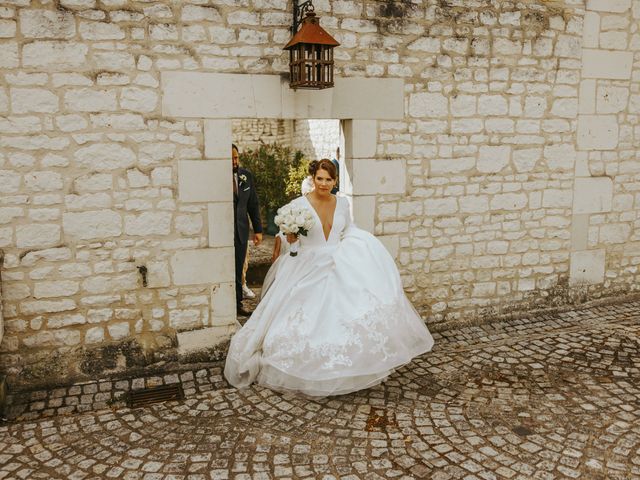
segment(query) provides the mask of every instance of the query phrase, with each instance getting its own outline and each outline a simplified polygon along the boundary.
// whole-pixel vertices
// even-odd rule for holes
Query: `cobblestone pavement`
[[[0,425],[0,478],[47,479],[123,478],[128,479],[268,479],[273,478],[374,479],[625,479],[640,478],[640,300],[444,332],[436,335],[436,349],[396,372],[384,385],[350,395],[318,400],[277,393],[257,386],[241,391],[231,388],[193,392],[182,402],[170,402],[137,409],[104,410]],[[219,367],[213,379],[223,385]]]

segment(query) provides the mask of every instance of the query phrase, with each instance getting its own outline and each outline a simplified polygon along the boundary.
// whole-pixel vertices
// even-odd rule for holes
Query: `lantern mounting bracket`
[[[299,26],[302,22],[304,15],[309,12],[314,12],[314,8],[312,0],[307,0],[300,4],[299,5],[298,0],[293,0],[293,24],[291,28],[292,35],[296,34]]]

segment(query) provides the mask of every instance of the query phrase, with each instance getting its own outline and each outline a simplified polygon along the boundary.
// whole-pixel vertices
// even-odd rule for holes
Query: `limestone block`
[[[233,246],[234,239],[233,222],[233,202],[220,202],[218,203],[212,203],[208,204],[208,220],[209,242],[209,247],[222,247]]]
[[[59,101],[58,96],[46,89],[28,88],[11,88],[10,94],[11,96],[11,106],[14,114],[21,114],[33,112],[42,113],[54,113],[58,111],[59,107]]]
[[[496,173],[500,171],[509,164],[511,153],[511,147],[507,146],[485,146],[480,146],[477,170],[483,173]]]
[[[446,97],[440,93],[435,93],[421,92],[412,94],[411,93],[409,100],[409,114],[413,117],[426,117],[430,118],[439,117],[448,117],[448,101]]]
[[[53,191],[62,189],[63,185],[63,179],[61,174],[53,171],[35,171],[25,174],[24,179],[25,186],[30,190],[35,191]]]
[[[542,158],[542,148],[526,148],[513,151],[513,161],[515,168],[518,173],[525,173],[534,170],[536,165]]]
[[[604,281],[605,265],[605,258],[606,254],[603,248],[598,250],[587,250],[571,252],[570,263],[570,277],[569,279],[570,285],[593,284],[601,283]]]
[[[98,343],[102,343],[105,338],[104,327],[92,327],[87,330],[85,334],[85,343],[89,344]]]
[[[404,80],[393,78],[335,78],[335,88],[320,91],[292,90],[280,76],[272,75],[221,74],[198,72],[163,72],[161,77],[162,91],[162,110],[165,115],[183,117],[212,118],[312,118],[395,119],[404,117]],[[377,102],[369,101],[375,97]]]
[[[154,212],[145,212],[138,215],[126,215],[124,219],[125,225],[125,234],[135,236],[164,235],[168,235],[171,231],[171,226],[172,214],[167,212]]]
[[[583,48],[599,48],[600,19],[600,14],[593,12],[586,12],[584,19],[583,36]]]
[[[582,80],[580,85],[579,102],[579,114],[596,114],[596,80],[590,79],[588,80]]]
[[[497,95],[481,95],[479,99],[478,112],[482,115],[506,115],[508,112],[508,105],[507,101],[503,96]]]
[[[376,156],[378,132],[376,120],[349,120],[344,122],[345,146],[345,156],[350,159],[357,158],[371,158]]]
[[[577,141],[578,148],[582,150],[613,150],[618,146],[619,130],[617,119],[615,115],[580,115],[578,118]]]
[[[369,195],[365,196],[356,196],[352,197],[352,206],[353,220],[358,227],[371,233],[374,233],[375,223],[375,217],[376,197],[373,195]]]
[[[580,37],[567,35],[559,35],[556,45],[555,54],[559,57],[580,58],[582,49],[582,40]]]
[[[559,98],[561,99],[556,99],[553,103],[551,110],[552,115],[563,118],[575,118],[578,112],[578,100],[574,98]]]
[[[74,15],[70,12],[55,10],[25,9],[21,9],[19,14],[20,24],[20,29],[23,36],[29,38],[48,38],[65,39],[74,38],[76,31],[75,20]]]
[[[24,338],[22,340],[24,345],[29,348],[42,347],[57,347],[78,345],[80,342],[80,331],[66,329],[65,330],[49,331],[42,331]]]
[[[472,116],[476,113],[477,107],[477,103],[476,96],[459,94],[450,98],[451,115],[455,117],[465,117]]]
[[[235,283],[228,282],[213,286],[211,290],[211,318],[213,326],[217,326],[230,325],[235,323],[236,317]]]
[[[610,79],[630,79],[633,62],[633,52],[616,51],[596,49],[583,49],[583,61],[582,78]]]
[[[629,10],[631,6],[631,0],[587,0],[586,6],[587,10],[607,12],[617,13],[621,13],[625,12]]]
[[[179,161],[178,166],[178,188],[180,202],[223,202],[232,200],[232,165],[229,159],[222,160],[187,160]]]
[[[458,211],[458,204],[456,198],[434,198],[425,200],[425,216],[445,216],[450,215]]]
[[[168,262],[162,261],[151,261],[146,263],[147,271],[147,277],[148,281],[147,286],[150,288],[156,288],[169,287],[171,283]]]
[[[117,109],[116,90],[95,90],[88,88],[82,88],[80,89],[73,89],[66,92],[64,97],[65,109],[72,111],[89,112],[104,111],[112,111]]]
[[[204,125],[204,135],[205,157],[211,159],[230,159],[231,153],[230,153],[232,141],[232,126],[230,120],[205,120]]]
[[[175,230],[181,234],[187,236],[200,234],[202,230],[203,225],[202,214],[185,214],[176,216],[175,221]]]
[[[619,244],[623,244],[627,242],[631,234],[631,225],[627,224],[622,224],[606,224],[601,226],[599,232],[599,243],[606,245]]]
[[[121,27],[114,23],[98,22],[81,22],[79,28],[81,37],[86,40],[120,40],[125,38],[125,32]]]
[[[14,113],[29,113],[33,112],[40,113],[54,113],[58,111],[58,96],[48,90],[40,88],[11,88],[11,108]]]
[[[467,195],[469,196],[459,197],[460,211],[464,213],[484,213],[489,211],[489,197],[485,195]]]
[[[0,193],[14,193],[18,191],[21,182],[21,178],[20,174],[10,170],[0,170]]]
[[[96,275],[88,277],[82,282],[82,287],[84,291],[93,294],[104,294],[123,291],[124,290],[136,290],[139,286],[138,281],[139,277],[137,272],[131,272],[125,274],[116,276],[106,275]]]
[[[169,320],[170,326],[178,331],[191,330],[202,325],[202,312],[198,309],[178,309],[170,311],[169,316]]]
[[[231,324],[233,325],[218,326],[183,332],[178,332],[177,336],[178,346],[178,354],[183,355],[194,352],[210,349],[229,340],[238,328],[238,323]]]
[[[476,157],[465,157],[442,159],[434,159],[430,161],[430,173],[437,174],[458,173],[472,169],[476,166]]]
[[[602,32],[600,35],[600,47],[603,49],[622,50],[626,50],[629,43],[629,40],[627,32],[615,31],[610,31],[608,32]]]
[[[44,248],[54,246],[60,242],[61,232],[60,226],[55,224],[31,224],[29,225],[20,225],[16,227],[16,246],[19,248]]]
[[[335,81],[335,86],[332,90],[331,109],[329,114],[320,118],[359,119],[401,119],[405,117],[404,104],[404,81],[399,78],[343,78],[337,77]],[[319,92],[305,91],[296,93],[296,106],[297,118],[313,118],[312,112],[315,101],[312,94]],[[292,90],[287,87],[286,93],[291,94]],[[370,100],[376,98],[375,102]]]
[[[188,22],[211,21],[221,25],[222,19],[216,7],[204,7],[187,4],[182,7],[182,12],[181,17],[184,22]]]
[[[573,215],[581,214],[600,213],[611,211],[613,195],[613,183],[610,177],[593,177],[589,178],[575,178],[574,188]]]
[[[543,193],[543,200],[542,205],[546,208],[562,208],[571,207],[572,201],[573,191],[571,190],[549,189],[545,189]]]
[[[147,89],[135,87],[126,87],[122,89],[120,100],[120,104],[123,109],[141,112],[152,112],[157,108],[158,102],[158,94],[152,89]]]
[[[412,50],[417,51],[433,53],[440,53],[441,49],[441,41],[439,38],[427,37],[422,37],[410,43],[407,47],[408,50]]]
[[[151,179],[154,186],[173,186],[173,169],[170,167],[157,167],[152,170],[151,175]]]
[[[173,275],[173,284],[178,286],[185,285],[209,284],[231,282],[235,281],[235,272],[234,247],[223,247],[221,248],[216,248],[192,250],[186,250],[175,253],[171,259],[171,267]]]
[[[70,299],[60,299],[58,300],[31,300],[20,303],[20,312],[26,315],[38,315],[48,313],[56,313],[66,311],[71,311],[77,308],[75,301]]]
[[[524,117],[539,118],[543,117],[546,111],[547,107],[547,102],[546,98],[538,96],[527,96],[525,99]]]
[[[548,167],[552,170],[557,171],[573,171],[577,154],[573,145],[574,144],[562,144],[552,145],[554,144],[545,146],[544,151],[544,157]]]
[[[110,71],[130,70],[135,68],[135,58],[131,53],[125,52],[111,52],[94,52],[93,57],[97,68]]]
[[[129,336],[130,332],[130,327],[128,322],[118,322],[120,323],[115,323],[107,325],[107,329],[110,335],[113,340],[120,340],[125,338]]]
[[[144,129],[145,127],[144,117],[142,115],[130,113],[106,114],[99,113],[101,114],[93,114],[90,116],[92,127],[97,129],[106,128],[110,130],[122,130],[129,131],[137,129]]]
[[[597,91],[597,114],[612,114],[621,112],[626,110],[629,100],[629,88],[625,87],[617,87],[608,85],[599,87]]]
[[[102,239],[120,236],[122,232],[122,218],[118,212],[111,210],[99,210],[100,211],[77,212],[68,212],[63,214],[63,225],[65,236],[77,239]]]
[[[74,42],[52,41],[35,41],[35,42],[24,45],[22,55],[24,67],[39,67],[54,66],[58,68],[78,67],[86,64],[86,57],[88,50],[88,46],[83,44]]]
[[[132,150],[118,143],[97,143],[89,146],[78,149],[74,154],[75,160],[79,166],[87,168],[93,171],[101,172],[132,167],[136,161],[136,155]]]
[[[491,199],[490,204],[491,210],[521,210],[527,206],[528,199],[526,194],[522,193],[506,193],[502,194],[497,194]]]
[[[3,43],[3,47],[0,51],[0,68],[14,68],[18,67],[19,63],[19,59],[18,46],[14,41],[9,43]]]
[[[589,219],[589,214],[578,214],[572,216],[571,229],[571,250],[573,251],[586,250],[588,243]]]
[[[380,241],[385,247],[393,259],[397,259],[399,251],[400,245],[400,239],[398,235],[384,235],[377,237]]]
[[[66,314],[49,316],[47,320],[47,328],[62,328],[74,325],[81,325],[86,323],[86,318],[81,314]]]
[[[364,159],[353,159],[353,192],[355,195],[395,194],[393,193],[404,194],[406,191],[406,162],[401,159],[386,160]]]

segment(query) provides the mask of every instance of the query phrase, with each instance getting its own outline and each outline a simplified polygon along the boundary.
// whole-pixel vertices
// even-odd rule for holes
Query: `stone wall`
[[[333,92],[297,92],[298,107],[276,81],[289,70],[282,48],[289,36],[290,14],[286,0],[232,0],[191,3],[67,0],[53,3],[18,0],[0,6],[0,247],[6,251],[2,289],[6,331],[0,347],[0,367],[14,383],[33,384],[99,376],[177,357],[181,341],[208,348],[234,331],[231,217],[228,150],[232,118],[262,118],[276,100],[297,115],[279,114],[280,118],[358,118],[346,126],[346,168],[357,223],[381,236],[397,259],[410,299],[432,324],[629,292],[638,288],[640,201],[640,33],[640,0],[488,1],[365,2],[342,0],[314,1],[322,23],[342,44],[335,51],[337,85]],[[253,94],[250,103],[244,93],[223,109],[224,96],[261,77],[280,96]],[[213,73],[241,74],[222,91],[198,78]],[[401,87],[389,92],[353,86],[384,78]],[[384,114],[396,95],[401,95],[402,114]]]
[[[304,120],[282,119],[243,119],[233,121],[233,140],[240,146],[241,150],[257,148],[261,143],[269,144],[275,143],[302,151],[307,159],[335,158],[336,150],[340,145],[340,125],[339,120],[331,119],[314,119]]]

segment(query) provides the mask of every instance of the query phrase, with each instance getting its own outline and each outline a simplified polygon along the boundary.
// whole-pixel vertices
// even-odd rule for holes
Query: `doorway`
[[[334,119],[290,119],[252,118],[232,120],[232,141],[240,148],[240,165],[252,172],[257,185],[261,208],[261,219],[263,227],[263,243],[256,247],[251,240],[253,231],[250,236],[243,290],[245,296],[243,303],[246,309],[253,311],[259,302],[265,277],[272,264],[278,257],[278,243],[276,239],[278,229],[273,220],[277,209],[304,193],[302,184],[308,173],[309,161],[325,158],[336,161],[340,164],[344,150],[344,137],[340,120]]]

